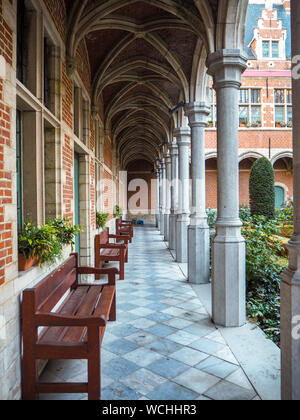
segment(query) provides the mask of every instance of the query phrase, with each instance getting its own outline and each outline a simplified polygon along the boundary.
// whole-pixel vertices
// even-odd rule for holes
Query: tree
[[[263,157],[255,162],[251,169],[250,180],[250,200],[251,214],[257,216],[264,216],[268,219],[275,219],[275,195],[274,174],[274,170],[272,165],[267,158]]]

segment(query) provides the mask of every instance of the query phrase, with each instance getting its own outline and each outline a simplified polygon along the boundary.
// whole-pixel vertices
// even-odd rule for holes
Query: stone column
[[[165,156],[166,168],[166,172],[165,193],[165,204],[166,202],[165,209],[165,221],[164,228],[165,226],[164,235],[164,239],[167,243],[169,240],[169,221],[170,217],[171,197],[171,191],[170,187],[171,181],[171,157],[168,150]]]
[[[155,218],[156,222],[156,226],[159,230],[160,226],[160,185],[159,187],[160,181],[160,174],[159,169],[160,168],[156,167],[155,171],[156,177],[156,181],[155,179],[156,185],[156,213]]]
[[[218,113],[217,145],[218,157],[218,217],[216,225],[216,235],[213,246],[213,272],[212,276],[213,286],[213,319],[216,324],[227,327],[239,327],[246,323],[246,281],[245,258],[245,241],[241,234],[241,228],[242,224],[239,217],[239,163],[238,158],[239,92],[241,81],[241,74],[246,69],[247,57],[238,50],[220,50],[208,56],[207,65],[209,74],[213,76],[215,89],[217,93]]]
[[[288,246],[289,250],[289,268],[282,274],[281,291],[281,344],[282,366],[282,400],[300,400],[300,189],[299,184],[300,172],[300,77],[298,67],[300,52],[300,12],[298,0],[292,0],[291,5],[292,27],[292,57],[296,57],[293,67],[293,78],[292,82],[293,92],[293,140],[294,162],[293,168],[294,188],[294,232]]]
[[[169,246],[170,250],[176,250],[176,224],[177,220],[178,198],[178,147],[176,139],[171,146],[171,201],[171,205],[169,225]]]
[[[179,148],[179,205],[176,226],[176,258],[178,263],[188,263],[188,228],[190,220],[190,208],[189,185],[190,180],[189,177],[189,158],[190,138],[191,136],[189,128],[180,128],[175,130],[174,134],[177,139],[177,143]]]
[[[210,277],[210,236],[209,227],[207,222],[206,205],[206,198],[205,145],[205,129],[208,116],[210,112],[210,108],[204,103],[190,103],[185,107],[185,112],[189,119],[189,123],[191,128],[191,136],[192,176],[192,211],[188,233],[188,275],[190,283],[199,284],[209,283]]]
[[[160,218],[160,231],[162,236],[164,236],[165,228],[165,217],[164,219],[165,211],[165,205],[166,190],[165,186],[166,180],[166,165],[164,157],[161,161],[161,174],[160,191],[161,189],[160,195],[161,199]]]

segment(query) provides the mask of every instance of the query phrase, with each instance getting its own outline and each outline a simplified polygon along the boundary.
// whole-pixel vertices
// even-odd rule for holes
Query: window
[[[261,127],[261,93],[260,89],[240,89],[240,99],[239,118],[239,122],[241,127],[251,126],[252,127]]]
[[[25,7],[24,0],[18,0],[17,5],[17,79],[26,86],[27,66],[27,53],[26,30]]]
[[[217,124],[217,102],[216,93],[214,89],[210,89],[210,100],[211,110],[210,114],[208,118],[208,126],[211,127],[215,127]]]
[[[272,58],[279,58],[279,42],[277,41],[272,41]]]
[[[292,118],[293,114],[292,107],[292,89],[275,89],[274,93],[275,113],[275,126],[281,128],[287,127],[292,128]]]
[[[263,41],[262,48],[263,46],[263,57],[265,58],[269,58],[270,56],[270,42],[268,41]]]
[[[279,43],[279,41],[271,41],[267,40],[269,41],[263,41],[262,44],[262,57],[265,58],[271,58],[276,59],[280,58]]]
[[[21,112],[17,109],[16,118],[16,157],[17,165],[16,163],[17,171],[17,220],[18,232],[21,232],[23,228],[23,200],[22,195],[23,197],[22,186],[22,131]]]

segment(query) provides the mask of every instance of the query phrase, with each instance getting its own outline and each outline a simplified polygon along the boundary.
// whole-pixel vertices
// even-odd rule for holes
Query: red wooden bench
[[[23,377],[23,400],[37,400],[40,393],[87,393],[89,400],[101,400],[101,372],[100,353],[102,340],[107,322],[116,320],[116,268],[106,270],[87,267],[78,267],[78,254],[72,254],[66,262],[34,287],[23,292],[22,311],[23,355],[22,367]],[[37,360],[50,360],[53,359],[88,359],[88,383],[40,383],[38,379],[37,366]],[[104,274],[108,276],[108,285],[89,285],[79,284],[78,276],[82,274]]]
[[[120,219],[116,219],[116,231],[117,235],[122,235],[129,236],[130,238],[130,243],[132,242],[133,236],[133,230],[134,222],[132,221],[123,221],[122,218],[118,218]]]
[[[120,267],[119,272],[120,280],[125,280],[125,263],[128,262],[128,243],[130,240],[129,236],[121,235],[113,235],[109,233],[108,227],[104,232],[95,236],[95,266],[100,269],[101,265],[101,262],[119,262]],[[116,243],[111,243],[110,240],[112,239],[116,240]],[[98,279],[97,275],[95,279]]]

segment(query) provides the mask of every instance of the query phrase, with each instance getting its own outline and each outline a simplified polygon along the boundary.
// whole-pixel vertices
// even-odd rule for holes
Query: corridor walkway
[[[193,400],[218,399],[247,400],[258,399],[257,395],[220,333],[211,322],[208,314],[172,257],[161,237],[155,229],[150,227],[136,228],[134,241],[130,248],[130,258],[126,270],[126,281],[118,282],[117,297],[117,322],[109,324],[104,338],[102,354],[102,400]],[[86,361],[50,361],[43,375],[44,381],[79,381],[86,380]],[[84,395],[59,396],[47,395],[42,399],[86,399]]]

